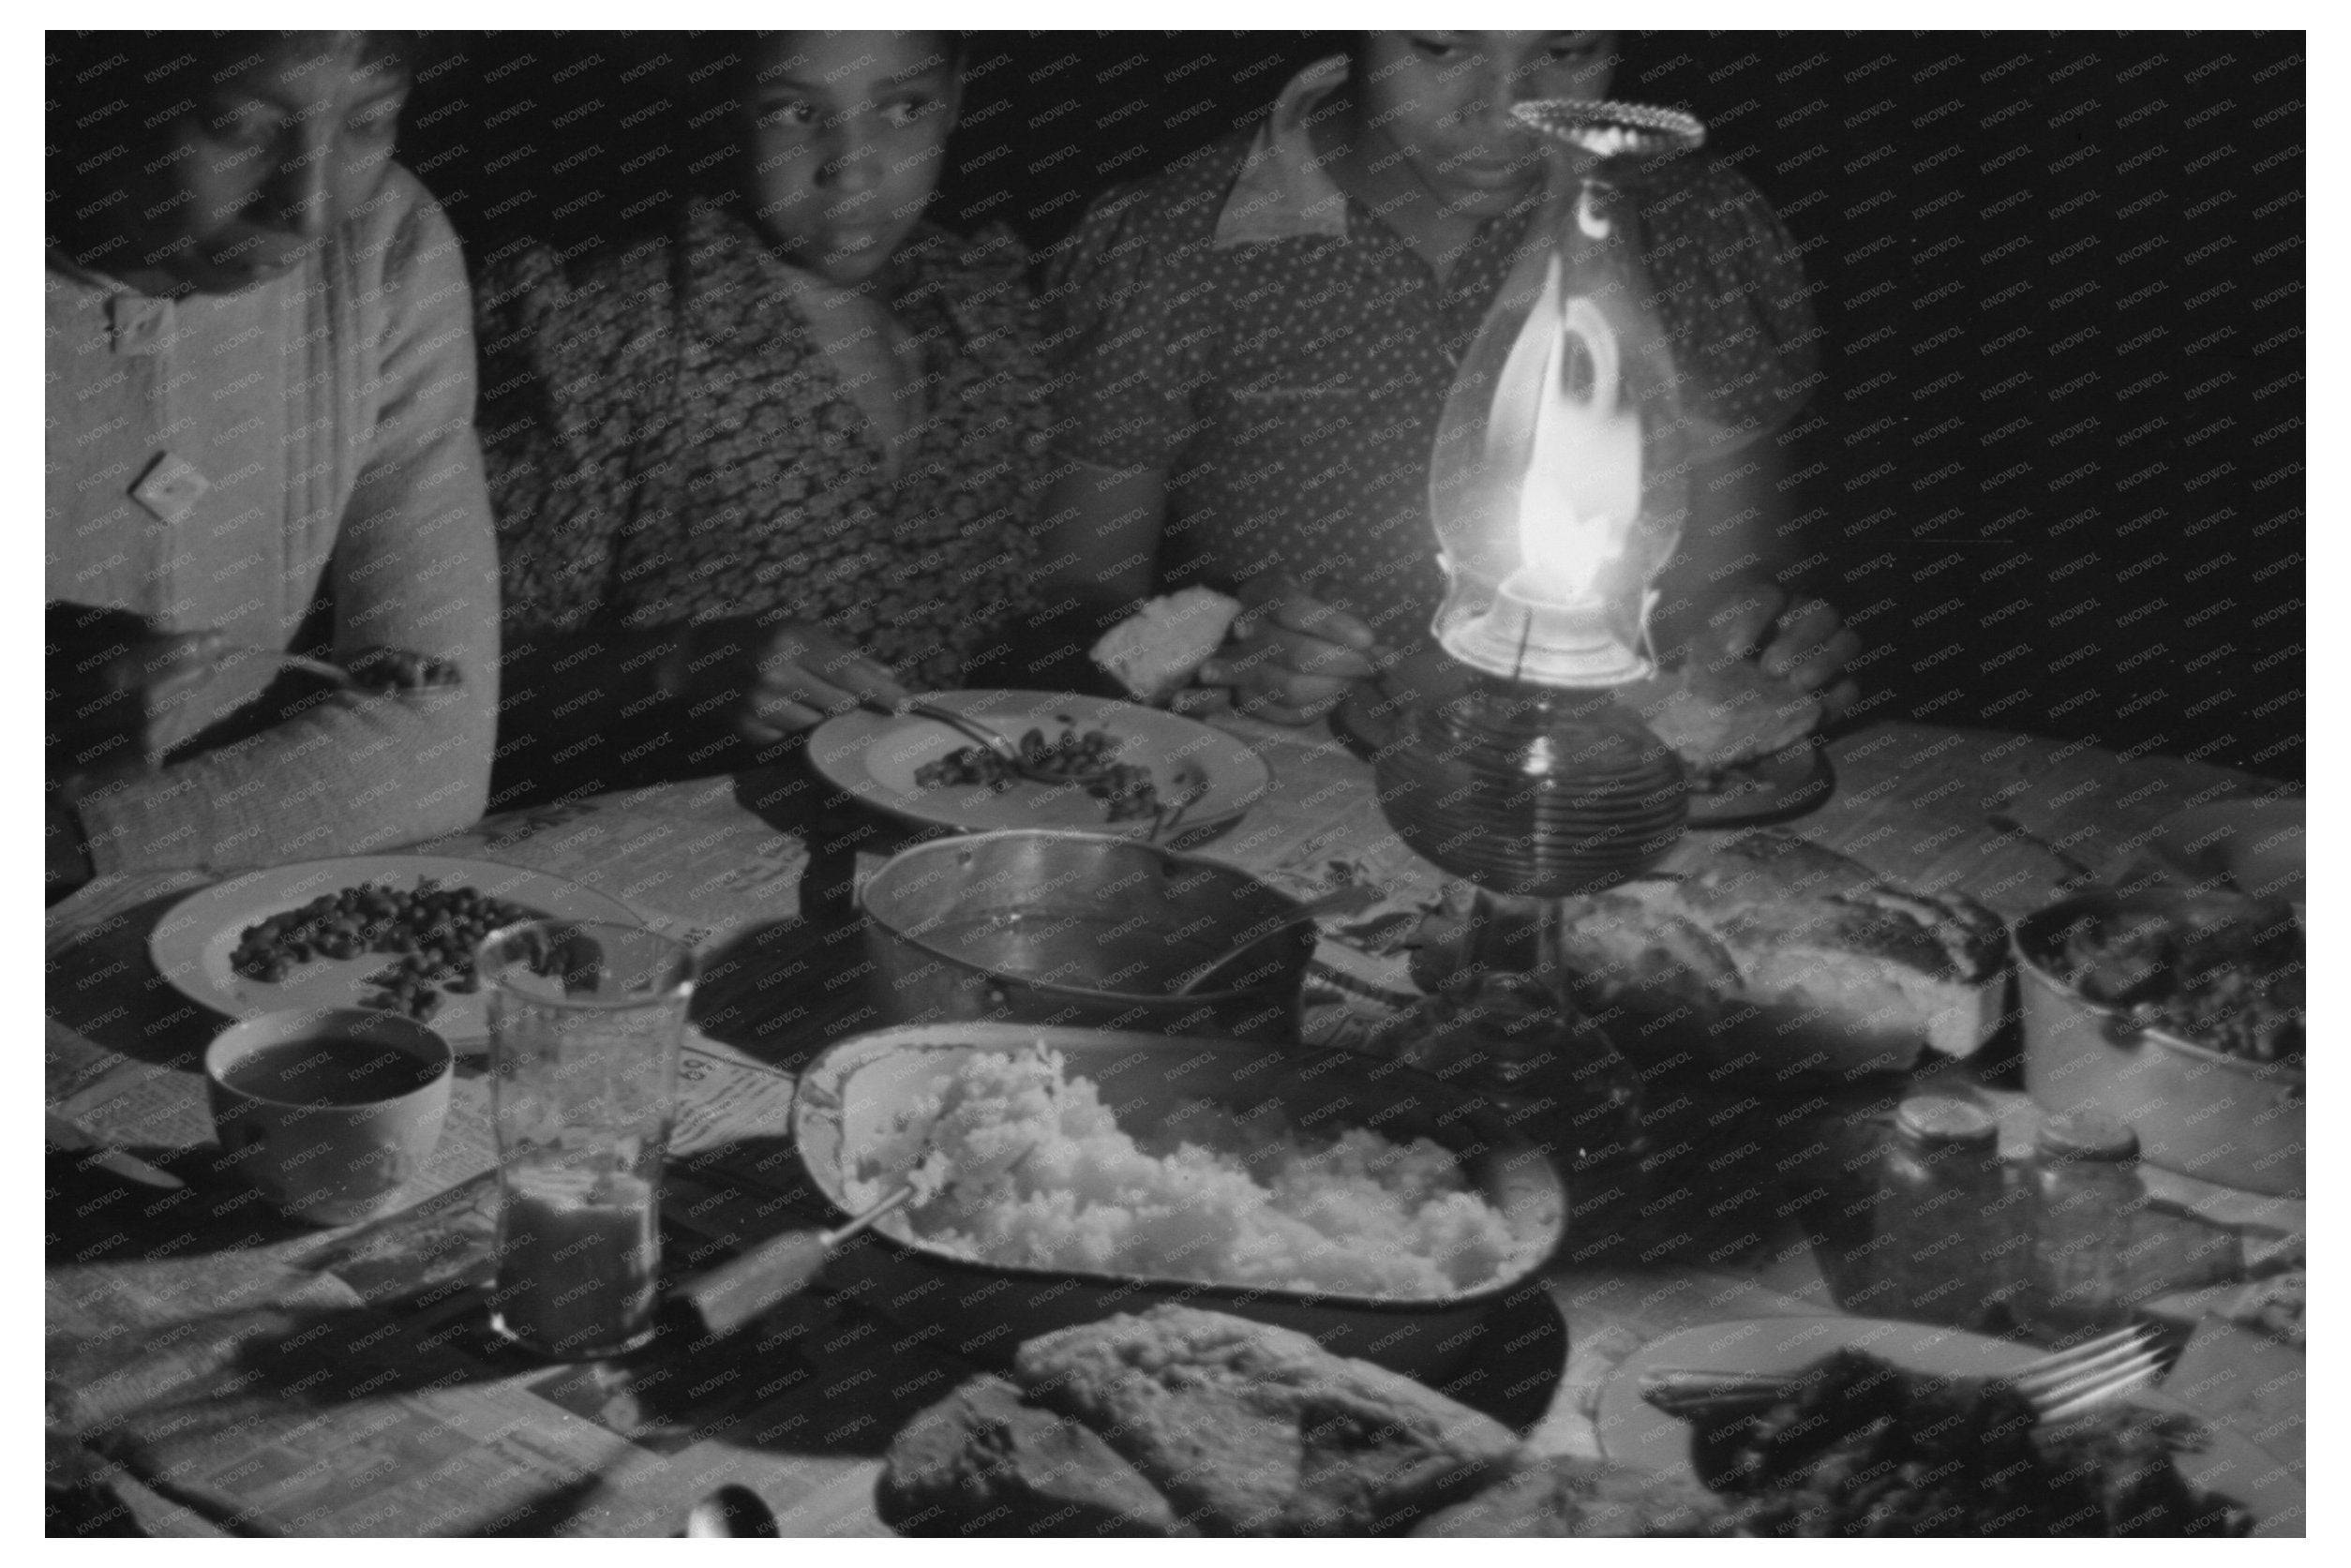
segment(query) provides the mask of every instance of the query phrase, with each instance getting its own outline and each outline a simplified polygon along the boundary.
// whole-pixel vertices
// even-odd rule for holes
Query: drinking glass
[[[486,940],[476,967],[490,992],[493,1107],[501,1187],[492,1322],[504,1336],[553,1359],[580,1360],[622,1353],[651,1338],[659,1257],[658,1205],[663,1164],[674,1116],[679,1053],[695,974],[695,957],[686,946],[646,930],[602,922],[542,919],[507,926]]]

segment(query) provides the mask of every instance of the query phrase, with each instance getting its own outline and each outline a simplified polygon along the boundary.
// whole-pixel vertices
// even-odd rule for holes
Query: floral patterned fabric
[[[505,624],[511,637],[655,626],[758,611],[829,624],[920,689],[951,685],[1025,605],[1032,548],[1025,493],[1039,465],[1046,420],[1045,381],[1018,244],[1002,232],[967,242],[928,227],[891,263],[890,303],[910,336],[925,399],[892,480],[881,441],[813,338],[782,264],[743,219],[711,203],[691,206],[675,236],[567,265],[541,247],[494,260],[480,283],[484,437],[500,533]]]

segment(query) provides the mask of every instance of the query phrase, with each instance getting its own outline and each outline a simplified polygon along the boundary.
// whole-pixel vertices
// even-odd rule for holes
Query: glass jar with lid
[[[2014,1288],[2028,1234],[1998,1155],[1998,1125],[1989,1112],[1969,1101],[1945,1096],[1918,1096],[1901,1102],[1876,1161],[1870,1235],[1848,1309],[1975,1329],[2002,1326],[2007,1298]]]
[[[2116,1325],[2128,1315],[2123,1266],[2149,1199],[2139,1172],[2137,1137],[2128,1125],[2103,1111],[2086,1109],[2047,1115],[2037,1129],[2034,1155],[2026,1177],[2032,1195],[2029,1266],[2015,1301],[2021,1324],[2040,1337],[2052,1338]]]

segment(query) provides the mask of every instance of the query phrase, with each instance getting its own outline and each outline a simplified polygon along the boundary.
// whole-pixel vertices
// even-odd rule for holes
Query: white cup
[[[247,1017],[220,1033],[205,1053],[204,1068],[215,1124],[228,1161],[262,1198],[292,1217],[336,1226],[374,1218],[398,1206],[399,1189],[423,1169],[437,1144],[449,1100],[455,1056],[442,1037],[408,1018],[382,1010],[341,1008],[272,1012]]]

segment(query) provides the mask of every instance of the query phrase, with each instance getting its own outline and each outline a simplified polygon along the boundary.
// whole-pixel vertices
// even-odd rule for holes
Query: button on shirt
[[[498,679],[495,554],[472,418],[474,387],[469,295],[455,237],[422,186],[396,168],[382,189],[294,271],[228,295],[153,299],[52,253],[45,276],[46,414],[45,598],[54,609],[131,612],[158,632],[216,630],[231,644],[344,655],[379,644],[446,658],[462,672],[458,689],[406,696],[348,692],[282,704],[272,660],[224,654],[187,708],[161,769],[78,785],[75,804],[98,871],[238,866],[366,850],[448,832],[478,817],[487,786]]]
[[[1457,366],[1530,236],[1535,197],[1483,226],[1443,279],[1373,213],[1340,191],[1314,159],[1306,117],[1345,77],[1343,59],[1312,65],[1287,86],[1263,130],[1213,146],[1181,166],[1096,203],[1054,270],[1048,296],[1062,301],[1071,358],[1056,434],[1056,455],[1107,468],[1163,471],[1171,499],[1159,571],[1167,587],[1203,580],[1229,589],[1274,575],[1350,608],[1400,646],[1422,637],[1444,588],[1428,517],[1429,456]],[[1786,422],[1811,388],[1816,337],[1794,247],[1760,196],[1733,172],[1696,157],[1667,165],[1642,190],[1644,261],[1693,406],[1718,457]]]

